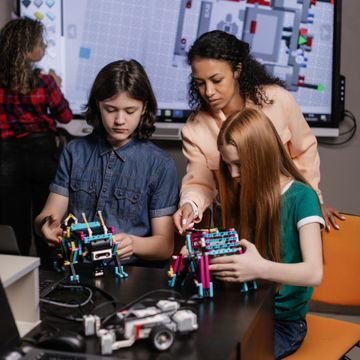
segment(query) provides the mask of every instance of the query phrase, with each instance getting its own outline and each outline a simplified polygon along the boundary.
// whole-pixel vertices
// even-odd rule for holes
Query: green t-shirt
[[[323,227],[325,224],[322,215],[318,197],[315,191],[301,182],[293,181],[283,191],[281,209],[281,229],[282,263],[297,263],[302,262],[302,258],[299,237],[299,230],[301,226],[311,223],[320,223]],[[314,288],[297,286],[283,285],[275,297],[275,318],[279,320],[296,320],[304,318],[308,310],[308,303]]]

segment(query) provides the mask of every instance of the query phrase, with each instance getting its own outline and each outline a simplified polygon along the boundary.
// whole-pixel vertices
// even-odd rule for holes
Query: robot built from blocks
[[[84,222],[79,223],[77,218],[70,213],[61,226],[63,231],[60,243],[57,249],[57,258],[55,262],[55,268],[61,271],[67,269],[70,274],[70,281],[75,282],[79,282],[79,276],[76,272],[75,265],[85,259],[93,263],[94,276],[102,276],[104,272],[104,267],[107,260],[113,260],[115,265],[114,270],[116,277],[123,278],[128,276],[121,265],[118,255],[118,243],[113,241],[114,228],[105,226],[101,211],[97,211],[100,221],[88,222],[84,213],[82,215]]]
[[[159,351],[164,351],[170,348],[174,341],[176,334],[187,334],[198,329],[197,315],[189,309],[184,309],[180,307],[180,303],[174,300],[160,300],[153,306],[146,306],[142,304],[117,313],[117,324],[108,329],[100,328],[100,318],[96,315],[85,315],[83,318],[84,332],[86,336],[91,336],[95,335],[100,338],[101,352],[102,355],[107,355],[118,349],[130,347],[137,341],[143,339],[149,339],[153,347]]]
[[[173,256],[169,272],[169,286],[174,287],[183,284],[189,274],[194,278],[195,285],[197,286],[199,298],[208,297],[212,298],[214,294],[213,285],[210,274],[209,265],[209,258],[243,253],[243,249],[239,244],[239,240],[238,235],[235,229],[229,229],[220,231],[215,227],[210,229],[194,229],[188,232],[186,236],[186,244],[188,255],[186,256],[181,255]],[[256,289],[257,285],[255,281],[251,281],[242,283],[242,292],[246,292],[250,289]]]

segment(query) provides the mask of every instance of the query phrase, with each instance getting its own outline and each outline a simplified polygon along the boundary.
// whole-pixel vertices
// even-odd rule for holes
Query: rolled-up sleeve
[[[49,188],[50,192],[52,192],[64,196],[69,197],[70,170],[71,166],[71,158],[70,153],[68,150],[68,145],[66,145],[60,157],[58,166],[56,174],[54,179]]]
[[[171,159],[167,159],[159,168],[157,172],[157,176],[156,183],[153,184],[154,190],[150,200],[150,209],[149,213],[151,218],[173,215],[177,209],[179,198],[179,180],[175,162]]]

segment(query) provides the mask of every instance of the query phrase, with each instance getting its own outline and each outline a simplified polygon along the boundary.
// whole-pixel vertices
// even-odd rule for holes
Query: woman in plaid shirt
[[[43,37],[44,28],[41,22],[25,18],[9,21],[1,31],[0,36],[0,223],[11,225],[15,231],[21,254],[28,255],[31,243],[32,235],[31,227],[33,215],[40,212],[46,200],[48,193],[48,187],[56,172],[58,148],[55,137],[56,131],[56,120],[67,124],[73,117],[67,101],[59,88],[61,80],[53,71],[46,75],[34,68],[34,63],[40,61],[44,55],[46,47]],[[35,237],[37,253],[41,258],[43,266],[44,260],[48,259],[48,248],[40,238]]]

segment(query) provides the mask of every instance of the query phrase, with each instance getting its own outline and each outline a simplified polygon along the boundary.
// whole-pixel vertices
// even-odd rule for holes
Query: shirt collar
[[[212,113],[212,115],[216,121],[217,124],[220,128],[222,125],[222,124],[226,119],[226,117],[222,110],[218,110],[218,111]]]
[[[212,112],[213,119],[214,117],[217,122],[217,124],[221,127],[223,122],[227,119],[227,118],[222,110],[218,110],[214,112]],[[253,102],[251,100],[247,99],[246,101],[245,99],[244,109],[246,106],[246,108],[250,107],[253,108],[255,107]]]
[[[103,156],[113,151],[121,160],[125,162],[129,158],[135,153],[137,141],[133,139],[132,139],[126,144],[115,150],[112,147],[109,143],[105,138],[104,136],[99,135],[98,141],[99,151],[100,156]]]
[[[285,194],[286,190],[287,192],[288,190],[294,182],[294,179],[293,179],[287,183],[281,190],[281,195]]]

